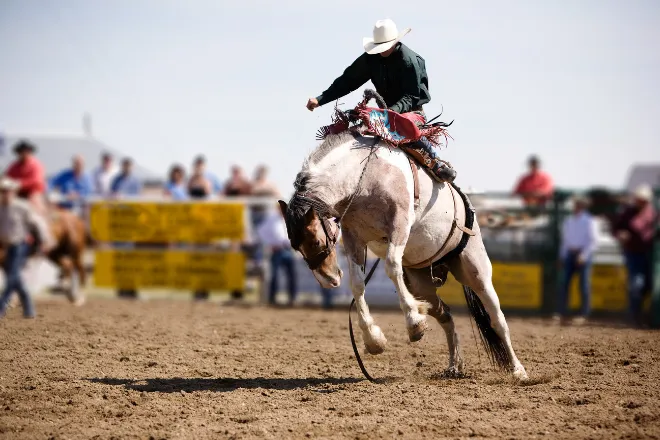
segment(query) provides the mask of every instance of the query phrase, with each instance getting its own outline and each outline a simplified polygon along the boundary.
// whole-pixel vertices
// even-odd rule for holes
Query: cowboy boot
[[[426,137],[421,137],[419,140],[413,143],[406,145],[406,147],[417,162],[425,168],[430,176],[439,182],[452,183],[456,177],[456,172],[448,163],[441,160],[439,158],[435,152],[433,144],[430,143]]]

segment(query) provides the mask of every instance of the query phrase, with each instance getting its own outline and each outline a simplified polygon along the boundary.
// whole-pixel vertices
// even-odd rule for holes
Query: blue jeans
[[[321,287],[322,302],[322,306],[324,309],[328,309],[332,308],[332,301],[333,289]]]
[[[651,278],[651,252],[634,253],[626,252],[624,257],[628,275],[628,296],[629,304],[628,311],[630,319],[639,320],[641,317],[643,300],[646,290],[650,288]]]
[[[273,251],[271,257],[271,277],[269,293],[269,302],[274,305],[275,301],[275,298],[279,288],[279,272],[282,267],[287,275],[289,298],[289,303],[292,304],[295,300],[297,293],[297,282],[294,257],[293,252],[289,249],[278,249]]]
[[[582,265],[578,265],[578,253],[569,253],[567,257],[563,260],[563,281],[561,287],[558,304],[557,311],[561,316],[567,316],[568,312],[568,303],[571,280],[577,271],[579,278],[579,282],[581,298],[581,302],[580,315],[584,317],[588,317],[591,310],[591,273],[592,263],[591,259],[587,259]]]
[[[24,243],[7,246],[3,270],[5,275],[5,286],[0,297],[0,315],[4,314],[14,291],[17,292],[22,303],[24,316],[29,317],[35,316],[34,306],[32,300],[23,283],[21,271],[26,261],[28,252],[28,245]]]

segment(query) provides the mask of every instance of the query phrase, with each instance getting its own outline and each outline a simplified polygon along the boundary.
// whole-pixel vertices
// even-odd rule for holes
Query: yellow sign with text
[[[167,288],[197,290],[240,290],[244,288],[245,276],[245,256],[241,253],[234,253],[186,250],[108,250],[95,251],[94,279],[96,286],[122,288]]]
[[[493,263],[493,283],[501,304],[502,308],[538,309],[542,308],[543,294],[543,272],[541,264],[515,263]],[[464,306],[465,302],[462,285],[451,276],[449,276],[445,285],[437,290],[437,293],[447,305]]]
[[[624,266],[620,265],[595,265],[592,267],[591,282],[591,306],[593,310],[621,311],[626,309],[627,305],[627,290],[626,271]],[[569,307],[575,310],[579,309],[581,304],[581,299],[579,285],[579,275],[576,273],[572,280],[569,292]]]
[[[162,243],[172,242],[205,243],[222,239],[241,240],[244,235],[244,205],[236,203],[209,203],[205,202],[183,203],[163,203],[119,201],[95,203],[90,207],[90,225],[92,237],[99,241]]]

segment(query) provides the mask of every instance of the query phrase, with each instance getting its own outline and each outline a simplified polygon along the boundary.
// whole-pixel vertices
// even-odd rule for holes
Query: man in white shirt
[[[271,277],[269,291],[269,303],[275,306],[275,297],[279,288],[279,269],[283,268],[287,277],[289,297],[289,305],[293,305],[297,294],[297,277],[295,267],[294,254],[289,241],[285,224],[278,207],[268,213],[256,230],[257,236],[262,245],[269,249],[271,253],[270,259],[271,265]]]
[[[96,196],[107,197],[111,194],[111,188],[113,180],[117,173],[117,170],[113,163],[113,156],[109,153],[103,153],[100,166],[95,169],[92,174],[93,192]]]
[[[592,259],[596,246],[596,237],[597,233],[595,220],[587,210],[588,202],[582,198],[575,198],[573,202],[574,206],[573,213],[563,222],[560,252],[560,263],[563,269],[563,278],[559,295],[555,319],[560,320],[567,317],[568,311],[568,300],[571,281],[576,272],[579,274],[581,301],[580,315],[573,322],[577,324],[583,324],[590,314],[591,290],[591,275]]]

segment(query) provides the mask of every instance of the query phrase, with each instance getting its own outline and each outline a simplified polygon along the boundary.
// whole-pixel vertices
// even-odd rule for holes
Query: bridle
[[[300,245],[294,247],[294,249],[301,253],[304,260],[310,269],[314,270],[318,268],[332,252],[336,246],[342,221],[349,209],[358,193],[360,192],[364,175],[370,160],[376,150],[376,146],[379,140],[379,137],[374,137],[374,141],[370,152],[365,161],[365,164],[361,173],[355,190],[350,197],[346,206],[342,214],[337,218],[333,219],[328,216],[321,216],[318,211],[313,206],[309,209],[313,209],[320,221],[325,235],[325,243],[319,252],[311,257],[305,256],[300,249]],[[312,195],[305,193],[300,194],[304,199],[321,201]],[[336,223],[336,228],[333,233],[330,222]]]
[[[325,243],[319,252],[311,257],[306,257],[299,248],[295,248],[302,254],[303,259],[311,270],[314,270],[318,268],[332,252],[335,248],[339,235],[338,231],[340,231],[339,220],[332,220],[328,218],[321,218],[317,211],[325,236]],[[336,229],[333,231],[331,227],[331,222],[336,223]]]

